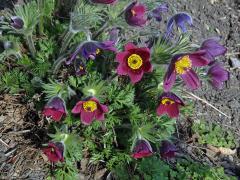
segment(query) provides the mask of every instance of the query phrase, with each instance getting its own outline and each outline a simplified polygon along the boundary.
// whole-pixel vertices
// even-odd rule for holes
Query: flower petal
[[[95,113],[94,112],[90,112],[82,111],[80,116],[82,123],[86,125],[90,125],[94,119]]]
[[[160,103],[160,104],[157,109],[157,115],[160,116],[166,113],[167,111],[167,106]]]
[[[134,84],[138,82],[142,79],[143,75],[143,71],[136,72],[130,71],[128,73],[132,83]]]
[[[210,60],[208,59],[204,56],[206,53],[206,51],[197,51],[197,52],[190,54],[189,57],[192,63],[192,66],[195,67],[200,67],[205,66],[209,64]]]
[[[177,103],[173,103],[173,104],[167,106],[167,112],[170,118],[175,118],[179,116],[179,111],[178,104]]]
[[[120,75],[127,75],[128,71],[128,69],[124,66],[120,64],[119,64],[117,68],[117,74]]]
[[[174,69],[174,65],[171,63],[169,66],[169,67],[165,75],[163,85],[164,91],[166,92],[170,91],[175,82],[176,78],[176,73]]]
[[[192,90],[194,90],[200,87],[200,82],[198,77],[196,73],[191,69],[187,71],[184,74],[180,75],[184,82],[185,82],[186,86]]]
[[[77,103],[74,107],[71,112],[74,114],[79,114],[82,110],[82,106],[83,102],[81,101]]]
[[[137,47],[132,43],[127,43],[125,46],[125,51],[127,51],[138,48],[139,47]]]

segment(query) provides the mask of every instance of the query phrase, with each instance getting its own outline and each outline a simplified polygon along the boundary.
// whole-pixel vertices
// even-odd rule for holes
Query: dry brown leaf
[[[209,145],[208,143],[207,148],[216,153],[220,153],[224,155],[231,155],[235,154],[237,150],[235,149],[233,150],[229,148],[219,147],[215,147],[211,145]]]

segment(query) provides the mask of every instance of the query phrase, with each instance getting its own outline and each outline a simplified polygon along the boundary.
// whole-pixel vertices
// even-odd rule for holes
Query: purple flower
[[[171,35],[173,30],[174,22],[178,28],[179,27],[182,31],[184,33],[188,32],[187,31],[187,29],[185,23],[187,23],[191,26],[193,26],[193,24],[192,17],[188,14],[184,12],[180,13],[179,13],[170,18],[170,19],[167,24],[167,36]]]
[[[162,19],[162,13],[168,12],[168,8],[169,8],[167,3],[166,3],[159,5],[154,9],[150,12],[150,17],[151,17],[155,18],[159,23]]]
[[[170,142],[166,140],[163,140],[161,143],[160,151],[161,157],[166,159],[171,158],[173,158],[175,155],[175,153],[177,150],[175,146],[175,145]]]
[[[174,118],[179,116],[179,110],[180,106],[184,106],[184,104],[182,100],[176,95],[174,93],[168,92],[164,92],[160,97],[159,99],[160,103],[157,109],[157,115],[160,116],[164,114],[168,114],[169,117]]]
[[[127,75],[130,77],[131,81],[133,84],[140,81],[142,78],[144,73],[147,72],[152,72],[153,68],[150,62],[150,50],[147,48],[139,48],[134,45],[135,44],[129,43],[125,45],[125,51],[117,53],[116,58],[119,63],[118,67],[117,68],[117,73],[120,75]]]
[[[22,29],[24,25],[24,21],[19,17],[18,16],[15,16],[11,17],[11,26],[15,28],[16,29]]]
[[[229,72],[226,70],[224,68],[220,63],[216,62],[212,63],[211,64],[211,65],[209,69],[207,74],[209,77],[210,78],[209,81],[212,86],[217,89],[222,89],[224,84],[224,81],[227,81],[229,78]]]
[[[75,114],[80,114],[80,116],[82,123],[86,125],[90,125],[94,119],[101,121],[102,121],[106,118],[104,118],[104,114],[108,112],[108,108],[106,105],[100,104],[100,102],[95,98],[93,97],[89,99],[84,101],[80,101],[76,104],[72,110],[72,113]]]
[[[117,0],[89,0],[93,3],[106,4],[112,4],[117,2]]]
[[[61,120],[63,116],[66,116],[66,109],[64,100],[59,97],[53,97],[53,98],[49,100],[49,101],[45,106],[43,112],[42,112],[44,116],[49,117],[50,117],[55,121],[57,122]]]
[[[164,85],[163,83],[164,91],[166,92],[170,91],[170,90],[174,84],[176,79],[177,74],[178,75],[182,78],[186,85],[186,86],[192,90],[194,90],[200,87],[200,81],[197,75],[192,69],[194,67],[200,67],[208,65],[209,61],[205,56],[206,52],[205,50],[201,50],[190,54],[185,54],[177,55],[173,57],[164,78]]]
[[[60,142],[49,142],[47,147],[43,149],[43,153],[48,157],[49,161],[55,163],[59,161],[62,162],[64,161],[63,152],[64,154],[64,145]]]
[[[145,25],[145,24],[147,20],[145,17],[146,10],[146,6],[137,2],[138,1],[135,1],[133,2],[126,8],[125,13],[125,19],[128,24],[132,26],[141,26]]]
[[[137,140],[132,153],[132,157],[136,159],[137,159],[150,156],[153,154],[152,148],[150,144],[147,140],[141,139],[139,140]]]
[[[79,46],[78,46],[74,53],[70,56],[70,59],[65,63],[67,64],[71,64],[77,57],[79,55],[84,58],[87,59],[95,59],[97,55],[103,51],[107,50],[115,52],[116,50],[115,46],[114,48],[115,43],[112,41],[106,41],[102,42],[94,41],[88,41],[83,43]]]
[[[206,40],[202,43],[202,44],[200,48],[200,50],[204,50],[206,51],[206,55],[205,55],[209,60],[213,61],[215,57],[226,54],[227,48],[220,44],[219,45],[220,38],[211,38]]]

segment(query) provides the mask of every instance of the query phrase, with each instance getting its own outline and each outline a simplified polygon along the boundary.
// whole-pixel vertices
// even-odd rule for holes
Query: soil
[[[231,75],[230,79],[225,85],[224,90],[217,91],[208,85],[204,83],[201,89],[193,93],[214,106],[228,116],[228,118],[201,101],[195,100],[196,112],[193,116],[193,120],[204,120],[221,124],[225,128],[234,132],[237,140],[240,145],[240,93],[239,89],[240,85],[240,71],[239,67],[234,67],[230,60],[233,58],[240,62],[240,1],[238,0],[173,0],[167,0],[171,8],[171,13],[184,11],[189,13],[193,18],[195,28],[189,28],[193,36],[192,42],[199,44],[205,39],[211,37],[218,36],[222,36],[222,43],[228,47],[228,51],[227,56],[221,58]],[[0,96],[0,173],[1,171],[0,179],[44,179],[47,171],[46,167],[47,161],[40,151],[41,142],[47,142],[44,130],[44,120],[36,113],[32,102],[22,102],[21,95],[12,97],[8,95]],[[186,142],[182,142],[180,146],[182,150],[201,162],[206,162],[212,165],[220,165],[224,166],[227,173],[240,177],[239,171],[240,158],[236,156],[219,156],[213,159],[203,156],[196,156],[193,149],[185,146]],[[8,0],[1,0],[0,9],[12,6],[12,1]],[[183,126],[180,122],[179,127]]]

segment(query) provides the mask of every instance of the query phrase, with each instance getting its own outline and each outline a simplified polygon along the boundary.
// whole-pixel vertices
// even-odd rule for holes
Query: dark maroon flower
[[[169,66],[164,78],[164,90],[165,92],[170,91],[170,90],[174,84],[176,79],[177,74],[178,75],[182,78],[186,85],[186,86],[192,90],[194,90],[200,87],[200,81],[197,75],[192,69],[192,67],[200,67],[208,65],[209,61],[205,56],[206,52],[205,50],[201,50],[190,54],[183,54],[174,56]]]
[[[177,150],[175,146],[175,145],[170,142],[166,140],[163,140],[161,144],[160,151],[161,157],[167,159],[172,158],[174,157]]]
[[[77,76],[81,76],[86,74],[86,66],[84,62],[80,59],[74,61],[74,65],[75,71]]]
[[[93,3],[106,4],[112,4],[117,2],[117,0],[89,0]]]
[[[219,45],[220,38],[211,38],[206,40],[202,43],[202,44],[200,48],[201,50],[205,50],[206,51],[206,55],[205,55],[209,60],[213,61],[215,57],[222,55],[223,55],[227,52],[227,48],[220,44]]]
[[[180,13],[179,13],[175,15],[171,18],[169,20],[167,24],[167,37],[171,35],[173,30],[174,24],[181,29],[183,33],[186,33],[187,31],[186,24],[185,26],[186,23],[190,25],[191,26],[193,26],[193,22],[192,17],[188,14],[184,12]]]
[[[220,63],[216,62],[212,63],[210,64],[212,64],[209,69],[207,75],[208,73],[209,79],[210,77],[209,81],[212,86],[217,89],[222,89],[224,84],[224,81],[227,81],[229,78],[229,72],[226,70],[225,69]]]
[[[145,25],[145,24],[147,20],[145,17],[146,10],[146,6],[137,2],[136,0],[135,2],[133,2],[126,8],[125,13],[125,19],[128,24],[132,26],[141,26]]]
[[[44,116],[49,117],[50,117],[55,121],[57,122],[61,120],[63,116],[66,116],[66,109],[64,100],[59,97],[53,97],[53,98],[49,100],[49,101],[45,106],[43,112],[42,112]]]
[[[24,21],[19,17],[18,16],[15,16],[11,17],[11,26],[15,28],[16,29],[22,29],[24,25]]]
[[[119,63],[117,70],[117,73],[120,75],[129,75],[130,78],[132,83],[135,83],[141,80],[144,73],[147,72],[152,72],[153,68],[150,62],[150,50],[147,48],[139,48],[134,45],[135,44],[129,43],[125,45],[125,50],[126,51],[117,53],[116,58]]]
[[[100,104],[100,102],[95,98],[93,97],[89,99],[84,101],[80,101],[76,104],[72,110],[72,113],[75,114],[80,114],[80,118],[82,122],[82,123],[87,125],[91,124],[94,119],[101,121],[102,121],[106,118],[104,118],[104,114],[108,112],[108,108],[106,105]]]
[[[141,140],[137,140],[132,153],[132,157],[136,159],[150,156],[153,154],[152,148],[150,144],[147,140],[139,139]]]
[[[162,13],[168,12],[168,4],[166,3],[164,3],[157,6],[157,7],[150,12],[150,16],[152,19],[152,17],[156,19],[158,22],[162,21]]]
[[[102,42],[94,41],[88,41],[79,45],[75,51],[70,57],[66,64],[71,64],[77,57],[79,55],[85,59],[95,59],[97,55],[103,51],[107,50],[115,52],[116,51],[115,44],[113,41],[106,41]]]
[[[184,106],[184,104],[183,102],[178,96],[171,92],[165,92],[160,96],[159,101],[160,103],[157,109],[157,115],[160,116],[164,114],[168,114],[169,117],[174,118],[179,116],[179,108],[182,106]]]
[[[43,153],[47,156],[49,161],[55,163],[59,161],[62,162],[64,161],[63,152],[64,154],[64,145],[60,142],[49,142],[47,147],[43,149]]]

